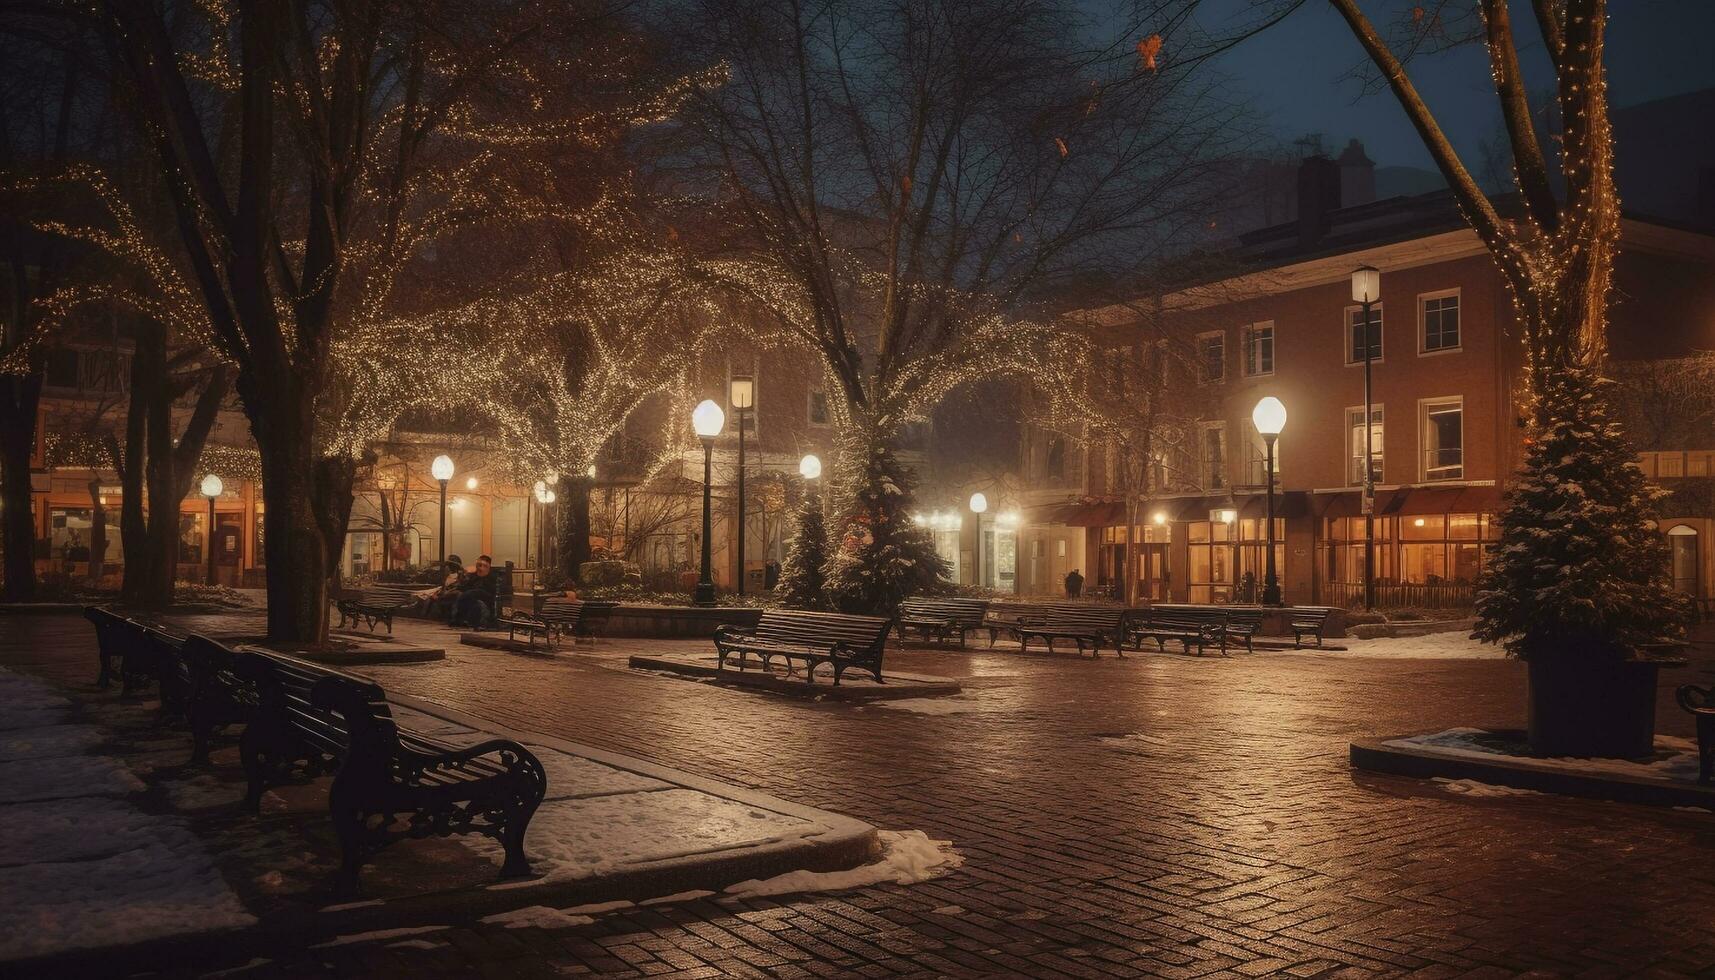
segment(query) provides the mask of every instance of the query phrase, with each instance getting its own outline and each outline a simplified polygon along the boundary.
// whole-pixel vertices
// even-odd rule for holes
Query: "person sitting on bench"
[[[453,599],[467,573],[462,564],[462,559],[456,554],[447,558],[443,565],[443,581],[439,586],[417,590],[412,593],[417,601],[417,613],[428,618],[439,618],[451,611]]]
[[[461,581],[454,596],[452,616],[448,625],[479,629],[486,625],[497,608],[497,576],[493,573],[491,556],[480,555],[473,571]]]

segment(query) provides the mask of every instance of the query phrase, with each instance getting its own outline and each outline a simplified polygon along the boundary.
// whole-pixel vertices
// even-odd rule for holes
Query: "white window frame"
[[[1226,336],[1224,329],[1197,333],[1195,357],[1198,384],[1221,384],[1227,379]],[[1219,374],[1212,378],[1206,377],[1205,341],[1211,338],[1218,338],[1221,343],[1221,369]]]
[[[1353,350],[1354,314],[1362,314],[1363,308],[1359,303],[1344,307],[1342,359],[1347,366],[1362,366],[1364,362],[1363,358],[1351,359]],[[1371,312],[1382,332],[1380,339],[1380,352],[1370,360],[1371,365],[1385,363],[1387,327],[1383,303],[1379,301],[1371,304]]]
[[[1353,431],[1356,427],[1353,423],[1364,416],[1364,406],[1357,405],[1346,408],[1344,418],[1344,433],[1347,486],[1363,487],[1364,481],[1354,468],[1358,463],[1359,455],[1353,451],[1357,448],[1352,441]],[[1385,450],[1387,417],[1384,404],[1375,402],[1371,406],[1372,420],[1371,425],[1377,424],[1372,419],[1379,414],[1382,428],[1380,446],[1372,445],[1380,471],[1373,481],[1377,485],[1382,484],[1385,476],[1387,456]],[[1353,480],[1355,474],[1360,478]]]
[[[1274,321],[1268,320],[1246,325],[1240,328],[1241,346],[1241,374],[1245,377],[1264,377],[1271,376],[1275,373],[1278,357],[1278,337]],[[1268,330],[1269,354],[1269,366],[1267,370],[1250,371],[1252,357],[1252,346],[1255,333],[1262,329]]]
[[[1418,341],[1418,356],[1423,357],[1437,356],[1462,352],[1465,334],[1464,310],[1461,287],[1418,294],[1417,299]],[[1458,345],[1432,350],[1427,348],[1427,319],[1425,305],[1427,300],[1442,299],[1451,297],[1457,300],[1459,322],[1458,327]],[[1384,351],[1385,349],[1385,328],[1384,330]]]
[[[1226,437],[1226,425],[1224,421],[1207,421],[1199,424],[1198,429],[1197,458],[1198,474],[1201,483],[1205,490],[1228,489],[1232,484],[1229,476],[1230,464],[1230,444]],[[1208,441],[1207,433],[1211,431],[1219,433],[1221,452],[1221,466],[1218,474],[1211,467],[1207,453]],[[1222,483],[1216,485],[1213,478],[1218,475]]]
[[[1419,481],[1425,483],[1457,482],[1466,479],[1465,435],[1463,396],[1445,396],[1418,400],[1419,456]],[[1457,405],[1461,416],[1460,445],[1461,454],[1458,475],[1436,478],[1430,476],[1430,466],[1427,459],[1428,447],[1429,418],[1432,410]],[[1451,467],[1442,466],[1435,469],[1447,469]]]

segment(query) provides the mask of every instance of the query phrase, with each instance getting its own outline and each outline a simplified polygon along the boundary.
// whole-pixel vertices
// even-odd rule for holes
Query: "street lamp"
[[[807,454],[800,460],[799,469],[801,477],[807,481],[813,481],[819,478],[822,472],[822,465],[819,457],[813,454]]]
[[[975,521],[976,539],[973,554],[973,585],[980,588],[984,585],[981,576],[983,543],[982,514],[988,509],[988,502],[986,496],[980,492],[972,493],[969,502],[969,508],[976,517]]]
[[[1352,300],[1361,304],[1363,321],[1364,407],[1363,429],[1364,447],[1364,467],[1361,511],[1365,519],[1364,602],[1366,611],[1374,611],[1374,495],[1372,377],[1373,341],[1372,304],[1381,298],[1381,275],[1378,269],[1365,265],[1352,272]]]
[[[216,584],[214,541],[215,517],[215,502],[224,490],[222,478],[213,473],[208,473],[201,482],[200,492],[208,499],[208,524],[206,538],[208,554],[207,561],[207,584],[211,586]]]
[[[747,377],[733,377],[729,384],[729,401],[737,417],[738,426],[737,481],[738,517],[737,550],[737,591],[739,595],[744,595],[746,574],[745,555],[746,520],[745,469],[745,427],[746,415],[754,406],[754,379]]]
[[[431,472],[434,479],[438,481],[440,489],[440,523],[438,540],[440,570],[444,575],[446,554],[446,531],[447,487],[454,474],[454,464],[449,455],[441,454],[432,461]]]
[[[1282,402],[1274,396],[1266,396],[1256,404],[1252,417],[1253,425],[1265,441],[1266,453],[1266,476],[1267,486],[1265,519],[1267,523],[1264,584],[1261,601],[1264,605],[1279,606],[1283,600],[1277,575],[1275,551],[1274,498],[1275,444],[1286,421],[1286,411]]]
[[[703,521],[700,578],[693,595],[693,605],[706,607],[715,605],[715,590],[712,578],[712,520],[711,501],[712,451],[714,439],[725,426],[725,412],[712,400],[706,399],[697,405],[692,414],[693,430],[703,443],[705,458],[704,462]]]

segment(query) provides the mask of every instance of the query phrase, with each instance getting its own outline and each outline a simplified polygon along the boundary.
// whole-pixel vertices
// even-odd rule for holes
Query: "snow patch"
[[[484,917],[480,921],[485,924],[500,925],[506,929],[529,928],[556,929],[585,925],[596,921],[587,915],[572,914],[567,911],[536,905]]]
[[[881,832],[879,836],[883,846],[883,856],[879,861],[850,870],[834,872],[792,871],[769,879],[740,882],[727,888],[726,894],[744,897],[760,897],[803,892],[841,891],[886,883],[906,885],[926,880],[961,866],[964,859],[951,847],[951,842],[930,840],[923,831]]]
[[[1432,781],[1441,784],[1441,788],[1450,793],[1467,796],[1484,798],[1539,795],[1536,791],[1486,783],[1471,779],[1453,779],[1446,777],[1434,777]]]
[[[339,936],[332,940],[308,947],[314,949],[328,948],[442,931],[449,929],[448,925],[429,925],[372,931]]]
[[[1487,760],[1513,759],[1536,766],[1595,776],[1621,776],[1671,782],[1695,783],[1698,775],[1698,749],[1694,739],[1658,735],[1655,740],[1655,758],[1649,761],[1566,757],[1544,758],[1508,751],[1491,732],[1483,729],[1462,727],[1435,733],[1390,740],[1384,744],[1391,747],[1430,749],[1439,754]]]
[[[143,790],[145,785],[114,759],[94,756],[72,756],[58,759],[29,759],[0,763],[0,804],[88,796],[123,795]]]
[[[707,890],[691,890],[669,895],[644,900],[638,904],[642,906],[650,906],[693,901],[712,896],[715,892]]]
[[[1293,653],[1320,654],[1336,657],[1355,657],[1385,659],[1506,659],[1506,653],[1502,647],[1473,639],[1463,632],[1453,631],[1410,636],[1388,637],[1365,639],[1349,637],[1335,641],[1346,647],[1346,651],[1322,650],[1307,648]]]
[[[7,731],[0,735],[0,762],[60,757],[83,754],[101,742],[103,737],[98,729],[90,725],[52,724],[40,727]]]

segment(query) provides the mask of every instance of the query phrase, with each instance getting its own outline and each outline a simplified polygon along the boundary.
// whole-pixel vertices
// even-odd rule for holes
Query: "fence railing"
[[[1474,605],[1476,589],[1472,583],[1460,582],[1439,582],[1435,583],[1378,583],[1375,587],[1375,601],[1378,607],[1388,608],[1468,609]],[[1363,583],[1331,582],[1322,585],[1323,599],[1328,605],[1348,607],[1361,606],[1365,597]]]

